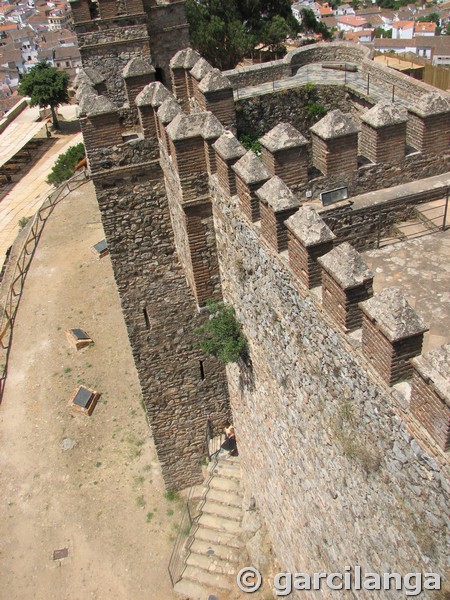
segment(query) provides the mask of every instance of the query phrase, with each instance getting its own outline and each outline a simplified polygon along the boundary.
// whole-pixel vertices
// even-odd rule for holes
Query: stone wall
[[[320,571],[339,572],[346,565],[359,565],[366,571],[435,572],[446,573],[446,508],[449,504],[449,470],[447,460],[425,453],[411,436],[401,417],[404,409],[349,342],[324,315],[319,301],[300,286],[284,259],[275,255],[262,239],[257,225],[251,225],[243,216],[237,199],[224,196],[213,176],[213,205],[224,298],[234,306],[248,340],[251,366],[237,365],[227,368],[231,401],[246,485],[263,514],[282,569],[312,573]],[[401,593],[377,592],[377,598],[402,597]],[[342,592],[328,592],[327,598],[347,598]],[[303,595],[310,598],[325,597],[324,591]],[[370,594],[360,592],[357,597],[370,598]]]
[[[324,86],[315,84],[307,86],[303,85],[297,88],[280,91],[236,101],[236,109],[238,136],[244,133],[249,134],[253,137],[261,137],[279,123],[286,122],[290,123],[300,131],[305,137],[309,137],[309,129],[317,119],[307,114],[307,107],[315,103],[323,105],[327,111],[337,109],[349,112],[350,108],[346,100],[346,94],[344,88],[340,86]]]
[[[203,447],[207,417],[211,418],[217,426],[224,425],[229,418],[229,411],[223,367],[213,358],[203,356],[195,347],[198,340],[193,331],[203,322],[205,316],[198,313],[194,297],[186,283],[185,275],[176,253],[167,196],[158,161],[142,167],[138,165],[102,175],[98,174],[93,177],[128,333],[139,377],[145,405],[166,484],[169,489],[180,489],[202,481],[200,461],[205,452]],[[201,375],[200,360],[203,360],[204,380]]]

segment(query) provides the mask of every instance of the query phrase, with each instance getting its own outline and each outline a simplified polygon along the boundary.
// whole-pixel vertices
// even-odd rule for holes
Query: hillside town
[[[292,3],[292,13],[301,25],[304,11],[311,11],[317,21],[324,24],[330,32],[332,39],[364,44],[379,52],[413,55],[436,66],[450,66],[450,2],[417,3],[395,8],[384,8],[386,1],[341,3],[340,0],[315,2],[311,0],[303,0]],[[0,3],[0,113],[4,114],[15,104],[20,77],[41,61],[46,61],[55,67],[64,70],[73,81],[81,66],[81,60],[76,37],[73,31],[73,20],[69,2],[65,0],[56,1],[30,0],[26,2],[7,0]],[[302,43],[302,38],[321,41],[321,33],[309,34],[287,42],[290,50]],[[402,3],[392,2],[393,6]]]

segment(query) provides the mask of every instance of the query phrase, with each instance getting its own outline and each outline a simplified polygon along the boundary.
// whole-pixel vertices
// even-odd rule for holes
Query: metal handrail
[[[0,374],[0,404],[2,400],[8,369],[9,354],[11,349],[13,329],[25,282],[26,277],[41,235],[47,220],[57,204],[73,191],[87,182],[90,177],[85,169],[82,173],[78,173],[62,184],[54,191],[49,194],[33,217],[30,229],[18,256],[8,289],[0,322],[0,348],[3,352],[4,360]]]
[[[209,471],[209,475],[203,485],[203,491],[199,502],[197,506],[195,516],[193,516],[189,504],[192,500],[196,484],[191,487],[186,500],[178,529],[177,535],[168,565],[169,576],[171,581],[172,587],[181,579],[186,566],[190,551],[202,512],[214,473],[215,468],[218,463],[218,456],[224,436],[223,434],[213,437],[214,430],[212,421],[208,418],[206,423],[205,446],[205,453],[208,458],[208,462],[212,464]]]

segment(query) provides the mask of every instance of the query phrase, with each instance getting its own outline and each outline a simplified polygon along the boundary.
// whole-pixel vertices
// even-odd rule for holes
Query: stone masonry
[[[115,56],[129,34],[137,45],[133,24],[138,14],[148,32],[166,17],[169,25],[156,35],[155,49],[144,36],[141,43],[145,59],[178,50],[171,62],[174,70],[167,78],[169,56],[154,67],[174,84],[175,97],[158,81],[145,85],[130,109],[117,72],[92,78],[85,72],[78,83],[80,120],[126,322],[147,411],[167,486],[175,490],[199,481],[204,428],[208,417],[218,429],[232,416],[237,432],[245,485],[264,517],[277,559],[285,570],[306,572],[339,572],[347,565],[373,572],[435,572],[446,578],[450,495],[449,432],[448,348],[421,358],[422,335],[427,326],[396,288],[373,296],[372,275],[355,249],[344,241],[313,208],[308,207],[301,190],[290,188],[279,174],[293,175],[292,161],[307,149],[306,137],[286,126],[265,140],[265,148],[276,158],[278,151],[290,150],[285,139],[296,139],[296,152],[287,152],[275,173],[275,159],[257,163],[234,136],[233,98],[229,91],[238,79],[265,77],[267,69],[278,68],[281,77],[316,57],[353,59],[370,71],[365,52],[348,45],[311,48],[293,54],[276,66],[218,74],[184,47],[173,48],[182,26],[182,2],[164,2],[132,3],[133,14],[119,16],[108,3],[108,18],[93,19]],[[196,350],[194,330],[205,318],[200,309],[210,297],[233,305],[248,343],[248,358],[225,368]],[[312,156],[329,183],[340,176],[338,154],[343,155],[346,171],[358,173],[359,124],[338,109],[312,128]],[[430,170],[439,172],[440,166],[428,158],[436,156],[435,114],[441,115],[444,136],[448,136],[448,99],[423,98],[426,90],[401,79],[402,91],[422,98],[418,111],[408,118],[422,143],[417,153]],[[303,597],[354,598],[355,594],[322,590]],[[383,147],[385,136],[367,138],[370,147]],[[130,51],[119,72],[133,73]],[[379,591],[376,598],[403,597],[401,592]],[[377,131],[378,115],[372,114],[363,122]],[[102,76],[106,79],[106,98],[95,88]],[[410,396],[394,385],[412,381]],[[405,126],[402,114],[392,125]],[[373,597],[362,590],[357,598]],[[307,161],[301,160],[303,178]],[[381,69],[380,80],[390,75]],[[401,144],[404,128],[395,141]],[[126,128],[134,122],[134,135]],[[96,69],[88,56],[87,66]]]

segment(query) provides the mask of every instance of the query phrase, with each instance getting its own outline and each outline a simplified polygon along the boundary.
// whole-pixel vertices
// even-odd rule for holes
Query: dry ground
[[[179,502],[165,498],[163,482],[155,451],[140,401],[140,391],[115,286],[109,257],[98,261],[89,247],[104,237],[92,185],[89,183],[73,193],[58,206],[46,226],[30,270],[16,323],[7,384],[0,412],[0,453],[1,515],[0,566],[2,574],[0,597],[5,600],[80,600],[90,598],[101,600],[169,600],[173,597],[166,569],[179,516]],[[100,391],[102,396],[92,416],[72,415],[65,404],[77,385],[82,383]],[[81,326],[93,337],[95,345],[77,353],[67,342],[64,329]],[[68,547],[69,558],[53,561],[53,550]],[[76,442],[73,449],[64,450],[61,444],[67,438]]]

